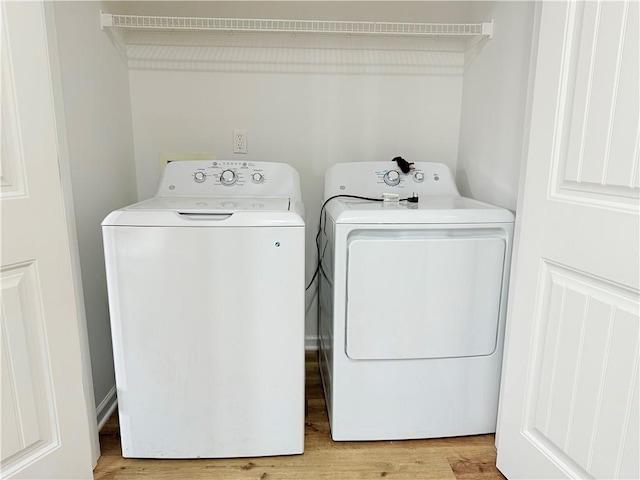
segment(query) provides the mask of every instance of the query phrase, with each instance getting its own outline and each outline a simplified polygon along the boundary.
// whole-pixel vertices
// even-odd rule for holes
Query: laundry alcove
[[[102,247],[99,224],[109,211],[153,195],[160,176],[162,154],[203,153],[223,158],[288,162],[300,172],[307,227],[306,244],[308,277],[315,266],[314,238],[326,169],[335,163],[347,161],[384,161],[400,155],[410,160],[443,162],[453,171],[462,194],[515,210],[523,140],[534,11],[532,2],[58,2],[54,6],[64,106],[98,419],[105,421],[116,404]],[[332,31],[251,31],[224,27],[219,31],[116,27],[118,15],[133,15],[143,23],[147,17],[166,17],[312,20],[333,23]],[[406,35],[357,32],[367,25],[399,25],[439,24],[430,34]],[[312,288],[307,294],[306,347],[316,347],[316,295]],[[248,153],[233,154],[232,135],[234,129],[246,130]],[[445,26],[465,24],[451,35]],[[339,31],[348,22],[355,31]],[[476,28],[470,36],[463,30]]]

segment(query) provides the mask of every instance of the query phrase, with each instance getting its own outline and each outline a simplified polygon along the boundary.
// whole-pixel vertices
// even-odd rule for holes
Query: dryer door
[[[354,230],[348,239],[346,348],[347,355],[353,359],[412,359],[480,356],[492,354],[496,348],[505,261],[506,232],[501,229],[493,229],[455,226],[450,229],[439,225],[435,228],[396,230]]]

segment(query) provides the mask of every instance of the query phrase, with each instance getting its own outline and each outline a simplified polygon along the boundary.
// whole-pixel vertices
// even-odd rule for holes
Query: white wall
[[[437,64],[416,73],[408,70],[411,66],[387,62],[382,54],[369,44],[358,50],[333,45],[328,53],[321,43],[300,49],[300,39],[281,39],[285,44],[270,47],[233,45],[225,48],[204,47],[182,49],[182,55],[164,51],[153,65],[157,70],[133,69],[130,73],[130,82],[139,198],[153,196],[159,177],[159,154],[165,152],[208,152],[216,154],[218,159],[240,159],[287,162],[300,172],[307,223],[307,279],[315,269],[315,237],[326,169],[336,162],[357,161],[389,161],[398,154],[409,160],[428,160],[444,162],[455,170],[457,154],[462,77],[455,54],[441,53]],[[309,346],[317,332],[314,288],[308,293],[306,328]],[[248,155],[232,154],[232,130],[239,128],[247,130]],[[190,58],[192,71],[163,70],[164,59]],[[345,56],[349,59],[349,66],[341,61]],[[352,69],[363,68],[364,74]],[[387,73],[378,74],[380,68]]]
[[[523,139],[534,10],[534,2],[479,2],[472,5],[469,11],[469,22],[494,19],[494,38],[485,42],[481,49],[471,49],[467,54],[463,88],[459,151],[456,177],[460,191],[464,195],[514,210],[516,206],[520,167],[522,159],[522,143]]]
[[[99,9],[105,7],[97,2],[55,2],[54,9],[63,94],[63,98],[80,260],[96,405],[103,407],[98,413],[105,413],[114,400],[115,384],[100,222],[110,211],[136,200],[135,168],[133,158],[133,144],[127,68],[108,38],[99,28]]]

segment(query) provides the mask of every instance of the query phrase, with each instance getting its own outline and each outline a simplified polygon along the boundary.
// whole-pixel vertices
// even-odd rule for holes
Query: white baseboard
[[[105,397],[96,408],[96,412],[98,425],[98,432],[99,432],[115,410],[117,406],[117,395],[116,386],[114,385],[112,389],[108,393]]]
[[[317,335],[310,335],[305,337],[305,350],[310,351],[318,350],[318,339]]]

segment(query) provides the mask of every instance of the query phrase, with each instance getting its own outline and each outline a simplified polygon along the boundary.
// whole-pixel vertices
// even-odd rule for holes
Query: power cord
[[[315,240],[318,260],[316,268],[312,277],[309,283],[305,289],[306,292],[313,284],[321,268],[321,262],[323,258],[320,254],[320,247],[319,240],[322,229],[322,215],[327,204],[332,200],[338,198],[350,198],[363,200],[377,202],[381,202],[385,201],[385,198],[376,198],[345,194],[340,194],[329,197],[322,205],[319,216],[319,228]],[[419,199],[415,193],[410,197],[396,200],[399,201],[406,201],[410,203],[417,203]]]

